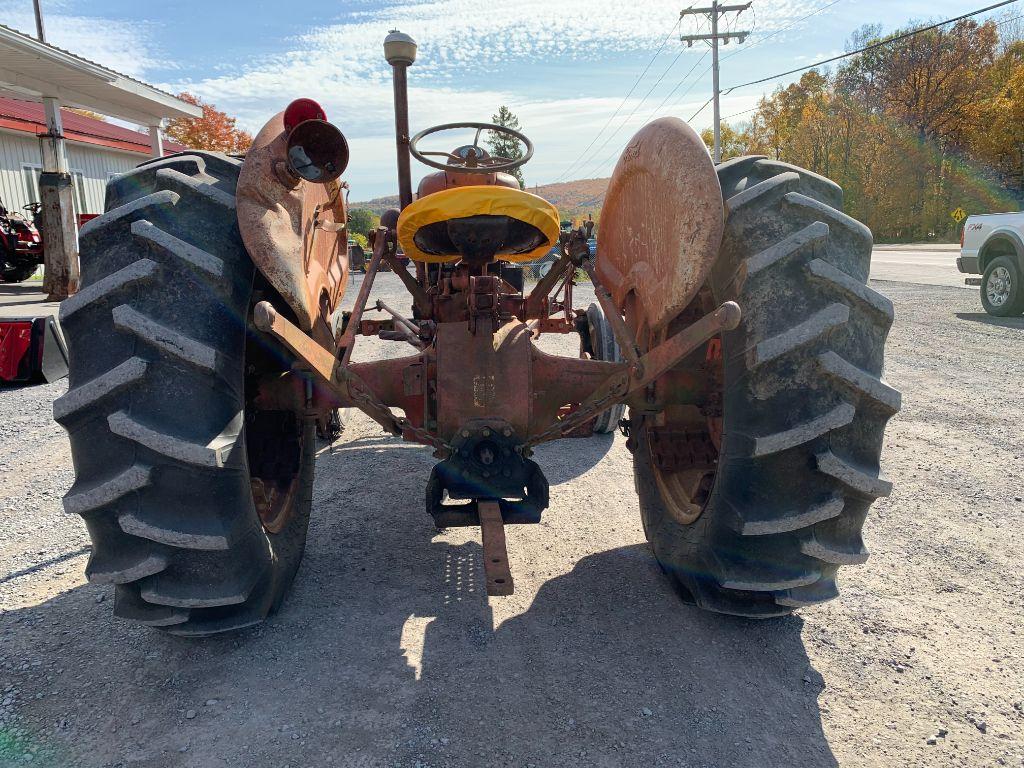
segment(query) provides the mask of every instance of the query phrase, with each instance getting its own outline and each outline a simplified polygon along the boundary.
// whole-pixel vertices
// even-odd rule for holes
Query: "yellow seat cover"
[[[529,252],[520,254],[502,254],[499,259],[514,262],[525,262],[540,258],[557,242],[559,235],[559,218],[557,209],[541,197],[514,188],[492,185],[481,185],[451,188],[430,194],[412,203],[403,210],[398,222],[397,235],[406,256],[414,260],[431,263],[442,263],[459,260],[459,254],[429,254],[419,250],[414,241],[414,236],[421,227],[443,221],[479,215],[502,215],[517,219],[535,227],[547,238],[546,242]]]

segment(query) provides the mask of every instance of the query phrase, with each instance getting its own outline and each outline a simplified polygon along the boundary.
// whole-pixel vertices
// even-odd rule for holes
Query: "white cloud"
[[[705,60],[657,114],[654,109],[702,53],[700,47],[684,52],[658,88],[641,105],[640,100],[679,50],[677,41],[665,36],[677,21],[679,6],[659,0],[523,0],[482,4],[477,0],[419,0],[373,8],[360,6],[293,38],[280,41],[281,53],[240,62],[224,61],[208,75],[174,80],[167,73],[177,69],[158,44],[161,29],[154,24],[111,21],[72,11],[69,0],[47,0],[47,28],[51,42],[141,80],[160,70],[167,91],[189,90],[238,118],[241,126],[255,132],[273,114],[299,95],[318,99],[349,138],[353,156],[348,174],[355,200],[390,193],[395,184],[391,78],[381,48],[384,35],[395,26],[413,35],[419,42],[419,59],[410,72],[410,112],[414,132],[431,124],[461,120],[488,120],[499,104],[507,104],[518,116],[537,148],[533,161],[524,169],[527,181],[552,181],[575,160],[620,104],[633,76],[664,41],[667,46],[642,83],[582,161],[573,166],[570,178],[607,175],[630,135],[651,117],[666,113],[688,118],[707,98],[711,78],[696,79],[709,64]],[[752,39],[791,23],[809,12],[799,0],[758,0],[755,8],[742,16],[737,28],[754,30]],[[27,0],[0,0],[0,19],[31,34],[35,27]],[[607,68],[622,58],[633,61],[633,74]],[[806,21],[774,38],[773,44],[801,31]],[[698,128],[711,122],[709,108],[694,122]],[[683,28],[694,31],[698,20],[688,18]]]

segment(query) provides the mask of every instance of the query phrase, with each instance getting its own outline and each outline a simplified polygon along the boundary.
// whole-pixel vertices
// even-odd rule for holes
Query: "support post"
[[[59,99],[45,96],[43,100],[48,132],[40,137],[43,168],[39,182],[42,210],[44,261],[44,289],[50,301],[60,301],[77,291],[80,276],[72,180],[68,170]]]
[[[161,121],[157,121],[156,123],[150,124],[148,128],[151,148],[151,155],[156,158],[162,157],[164,154],[161,132]]]

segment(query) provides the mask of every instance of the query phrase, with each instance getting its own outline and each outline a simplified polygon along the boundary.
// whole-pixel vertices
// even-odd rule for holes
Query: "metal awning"
[[[37,101],[45,97],[56,98],[64,105],[93,111],[143,125],[156,125],[164,118],[202,116],[201,108],[187,103],[168,93],[4,26],[0,25],[0,94]]]

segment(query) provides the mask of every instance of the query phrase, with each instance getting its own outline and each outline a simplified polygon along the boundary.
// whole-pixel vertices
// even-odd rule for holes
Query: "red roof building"
[[[100,213],[103,209],[106,182],[114,175],[128,171],[151,158],[151,142],[148,134],[78,113],[65,108],[61,110],[69,167],[74,183],[74,200],[76,213]],[[0,96],[0,202],[10,210],[19,210],[25,205],[39,200],[38,176],[42,166],[39,136],[47,131],[43,104]],[[163,141],[165,155],[183,151],[185,147],[170,141]]]
[[[72,141],[149,155],[151,150],[150,139],[148,134],[84,115],[68,109],[61,109],[65,139]],[[0,97],[0,128],[31,134],[37,136],[46,132],[46,122],[42,103]],[[184,146],[165,140],[163,144],[165,153],[170,154],[186,150]]]

